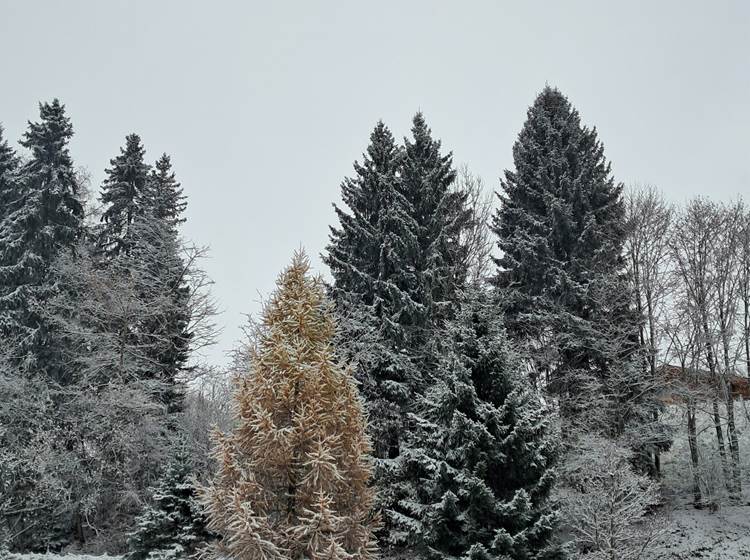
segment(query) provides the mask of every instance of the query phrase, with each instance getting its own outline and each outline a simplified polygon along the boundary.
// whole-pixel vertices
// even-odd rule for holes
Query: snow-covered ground
[[[700,558],[714,560],[750,558],[750,505],[729,505],[723,485],[720,463],[710,410],[706,409],[698,417],[698,439],[700,462],[699,479],[704,500],[719,504],[718,511],[713,512],[706,508],[698,511],[690,505],[693,478],[686,435],[684,410],[677,407],[671,407],[662,418],[674,427],[675,439],[671,450],[662,456],[663,487],[671,506],[668,515],[670,523],[665,533],[651,550],[649,560],[674,560]],[[738,437],[743,460],[742,469],[742,481],[745,492],[744,504],[750,504],[750,456],[747,452],[750,447],[750,403],[739,401],[736,407]]]
[[[750,558],[750,506],[721,506],[717,512],[711,512],[707,509],[697,510],[685,503],[669,513],[670,524],[658,542],[653,545],[644,560],[690,560],[694,559],[717,560],[729,560]],[[119,556],[105,556],[38,554],[11,555],[9,560],[121,560]]]
[[[116,556],[100,555],[96,556],[90,555],[66,554],[40,554],[10,554],[9,560],[120,560],[122,556]]]
[[[706,509],[696,510],[687,504],[669,513],[670,524],[666,531],[650,552],[650,560],[708,559],[713,560],[724,560],[750,558],[750,506],[722,506],[715,514]]]

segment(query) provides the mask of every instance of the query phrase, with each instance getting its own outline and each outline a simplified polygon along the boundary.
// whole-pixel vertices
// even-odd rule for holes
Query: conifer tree
[[[463,284],[466,273],[461,266],[464,249],[460,243],[461,230],[468,226],[469,214],[465,207],[466,195],[451,188],[455,175],[450,154],[442,156],[440,142],[433,139],[422,115],[416,114],[413,124],[413,141],[407,140],[404,150],[397,147],[390,132],[381,122],[374,129],[362,164],[355,163],[355,177],[344,181],[341,196],[350,211],[337,210],[341,227],[333,229],[326,259],[335,280],[333,292],[340,313],[360,324],[352,330],[369,333],[368,343],[372,349],[358,373],[373,419],[377,456],[395,458],[399,453],[404,415],[425,384],[424,372],[413,365],[416,359],[422,366],[430,350],[427,344],[431,328],[450,316],[453,301]]]
[[[167,224],[173,229],[186,220],[181,216],[187,207],[186,197],[180,184],[176,179],[173,171],[170,157],[165,153],[155,162],[155,167],[151,172],[145,189],[141,197],[141,204],[150,210],[153,215]]]
[[[399,456],[412,444],[408,414],[429,382],[434,350],[430,335],[451,313],[466,276],[462,230],[469,225],[470,215],[466,208],[466,194],[451,187],[455,179],[451,156],[441,154],[441,143],[433,138],[421,114],[416,114],[413,124],[413,141],[405,140],[405,148],[397,147],[390,132],[381,122],[376,126],[362,164],[355,163],[355,176],[342,184],[342,196],[349,212],[336,208],[341,227],[333,228],[326,261],[331,268],[335,281],[332,290],[343,328],[343,349],[357,364],[357,377],[361,384],[371,422],[377,460],[375,475],[379,493],[379,505],[385,513],[386,529],[380,536],[383,544],[398,546],[405,544],[398,530],[391,534],[392,516],[400,509],[399,501],[409,494],[413,480],[405,479]]]
[[[371,134],[369,145],[361,163],[354,162],[355,176],[344,180],[341,187],[343,201],[349,211],[335,207],[340,223],[340,228],[331,227],[331,239],[324,260],[330,267],[334,280],[331,291],[340,318],[341,345],[346,354],[357,361],[356,375],[371,419],[370,427],[375,447],[375,457],[392,458],[398,455],[398,440],[403,428],[403,414],[413,393],[416,372],[407,356],[397,350],[404,343],[397,309],[402,308],[403,294],[400,287],[406,285],[396,278],[405,272],[399,264],[406,255],[404,240],[410,237],[405,228],[414,227],[406,210],[406,201],[398,191],[398,168],[402,154],[390,131],[381,120]]]
[[[151,257],[145,265],[152,277],[158,278],[165,291],[166,305],[162,314],[155,316],[140,328],[145,337],[162,341],[159,351],[151,356],[156,368],[156,376],[168,390],[161,397],[171,413],[181,410],[184,392],[179,375],[185,368],[188,360],[192,333],[188,331],[191,315],[189,307],[190,289],[187,285],[186,278],[189,267],[183,256],[183,247],[180,242],[178,226],[185,221],[183,214],[187,207],[186,197],[172,170],[171,160],[167,154],[163,154],[156,163],[145,189],[141,194],[139,201],[142,213],[140,226],[141,238],[137,243],[141,249],[146,249]]]
[[[17,156],[4,137],[4,130],[0,124],[0,223],[9,213],[18,196],[18,179],[15,174],[19,165],[19,161]]]
[[[368,485],[370,470],[366,457],[369,450],[361,404],[349,368],[337,362],[332,343],[335,327],[321,281],[308,275],[309,266],[305,255],[297,254],[290,267],[279,277],[277,290],[265,308],[251,359],[251,372],[237,381],[236,404],[237,427],[233,433],[219,436],[216,456],[220,464],[218,476],[204,491],[210,529],[222,538],[214,547],[215,554],[240,560],[269,559],[372,558],[375,554],[372,532],[375,520],[371,511],[373,495]]]
[[[480,290],[474,290],[465,300],[458,317],[445,329],[445,343],[437,374],[438,380],[425,396],[418,438],[420,444],[406,454],[404,464],[418,482],[413,487],[413,495],[400,501],[406,513],[396,516],[397,523],[410,537],[412,544],[428,558],[496,558],[525,559],[562,557],[553,537],[557,517],[548,500],[555,476],[557,445],[553,443],[553,426],[547,410],[540,405],[521,373],[521,367],[506,339],[502,323],[497,314],[497,303]]]
[[[55,289],[54,283],[48,276],[49,267],[60,251],[72,248],[83,232],[83,208],[79,198],[79,187],[67,145],[74,132],[63,105],[56,99],[49,103],[40,103],[40,122],[32,122],[20,143],[30,151],[30,157],[19,171],[19,196],[0,226],[0,330],[18,342],[19,349],[13,353],[27,368],[39,367],[55,375],[54,371],[58,366],[54,349],[49,343],[49,332],[38,312]]]
[[[426,336],[419,330],[434,325],[451,316],[461,288],[465,283],[467,272],[464,266],[467,248],[460,244],[462,230],[468,227],[471,217],[466,205],[466,194],[451,188],[456,179],[451,153],[441,155],[441,142],[433,138],[422,114],[418,112],[413,121],[412,132],[413,140],[406,139],[401,169],[401,189],[411,211],[411,215],[416,223],[416,254],[412,258],[416,284],[410,292],[411,299],[417,304],[411,318],[411,324],[418,343],[424,343]]]
[[[510,332],[526,342],[535,372],[560,399],[561,412],[566,420],[573,421],[585,410],[578,396],[612,378],[614,368],[627,369],[636,348],[636,319],[628,310],[629,300],[622,255],[625,231],[622,185],[614,181],[596,130],[582,125],[577,111],[559,90],[545,87],[528,111],[526,121],[513,149],[514,170],[505,172],[500,199],[501,205],[494,218],[493,226],[502,255],[497,261],[499,269],[496,280],[508,298],[507,323]],[[622,393],[623,387],[611,390]]]
[[[153,501],[136,520],[136,529],[128,539],[129,551],[127,556],[128,560],[165,559],[180,559],[189,557],[197,552],[198,548],[211,538],[205,527],[205,518],[197,496],[196,488],[192,480],[193,468],[190,451],[185,441],[181,440],[176,443],[174,453],[167,467],[153,491]]]
[[[379,263],[383,237],[381,218],[385,191],[395,186],[400,158],[400,151],[389,129],[380,120],[370,135],[370,143],[361,163],[354,162],[355,177],[345,178],[341,186],[342,201],[348,207],[348,211],[334,205],[340,224],[339,228],[331,227],[331,239],[324,260],[329,267],[335,282],[334,287],[336,300],[350,293],[358,294],[364,305],[373,305],[376,297],[375,281],[379,274]]]
[[[123,251],[128,251],[133,243],[131,228],[134,221],[141,212],[140,203],[149,180],[149,166],[144,162],[145,150],[137,133],[126,136],[126,143],[118,156],[110,160],[110,167],[105,170],[107,177],[102,186],[100,201],[106,206],[101,219],[103,223],[100,233],[100,245],[107,256],[111,257]]]
[[[143,301],[151,307],[152,312],[141,318],[137,326],[136,335],[149,358],[151,366],[148,376],[160,382],[162,389],[159,399],[171,413],[181,411],[184,394],[183,380],[179,378],[189,359],[191,335],[189,331],[190,311],[188,304],[190,289],[186,282],[188,267],[182,258],[182,248],[176,231],[168,222],[150,213],[150,208],[147,213],[138,217],[132,226],[132,230],[136,233],[129,254],[119,257],[125,264],[123,268],[139,271],[139,288]],[[158,286],[158,293],[153,288]]]
[[[148,278],[148,284],[141,287],[144,301],[153,306],[153,284],[158,285],[162,290],[157,314],[151,313],[132,329],[132,339],[149,351],[152,366],[146,377],[160,382],[159,400],[172,412],[179,412],[185,389],[178,377],[187,362],[191,335],[188,331],[190,316],[188,308],[189,291],[185,280],[186,264],[183,260],[177,228],[185,219],[181,217],[187,205],[185,198],[172,170],[170,158],[165,154],[157,161],[154,171],[144,162],[145,150],[137,133],[126,136],[126,146],[120,149],[121,154],[111,160],[100,199],[106,205],[99,234],[99,244],[112,265],[121,270],[131,269],[138,272],[133,279]]]

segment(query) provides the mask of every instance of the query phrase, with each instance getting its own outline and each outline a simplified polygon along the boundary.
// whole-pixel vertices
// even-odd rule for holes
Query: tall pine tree
[[[355,162],[355,177],[344,180],[341,196],[349,211],[336,208],[341,227],[333,229],[326,259],[334,277],[333,293],[343,325],[345,350],[358,362],[357,375],[366,399],[377,458],[376,483],[380,489],[379,506],[385,511],[386,529],[381,542],[396,546],[405,544],[399,532],[389,532],[401,499],[409,494],[411,481],[405,479],[400,463],[402,454],[411,444],[411,428],[408,416],[429,381],[434,360],[431,333],[451,316],[466,276],[460,235],[470,218],[466,208],[466,195],[451,188],[455,177],[450,154],[442,155],[440,142],[434,139],[421,114],[413,119],[413,140],[406,140],[403,149],[396,145],[390,132],[381,122],[376,126],[361,164]]]
[[[348,211],[334,205],[340,224],[339,228],[331,227],[331,240],[328,247],[328,253],[324,258],[334,279],[334,288],[338,300],[349,294],[356,294],[364,305],[373,305],[376,295],[376,288],[374,280],[378,278],[380,254],[382,246],[381,213],[384,192],[396,184],[400,152],[389,129],[380,120],[370,136],[370,143],[361,163],[354,162],[355,177],[345,178],[341,186],[342,201],[348,207]]]
[[[404,211],[406,202],[398,191],[398,168],[402,154],[390,131],[382,122],[378,122],[370,137],[370,143],[361,163],[354,162],[355,176],[344,180],[341,187],[343,201],[349,211],[335,207],[340,223],[339,228],[331,228],[331,240],[324,260],[329,266],[334,279],[332,293],[340,319],[342,344],[348,355],[358,361],[357,377],[372,420],[370,427],[377,458],[397,457],[399,436],[403,428],[403,413],[413,393],[415,371],[408,357],[398,350],[403,341],[399,334],[400,325],[394,301],[401,293],[396,276],[401,273],[397,263],[404,254],[401,234],[394,234],[411,219]]]
[[[99,242],[106,255],[110,257],[129,250],[133,243],[132,224],[141,212],[140,203],[148,186],[150,167],[144,162],[145,150],[137,133],[126,136],[126,142],[119,155],[110,160],[110,167],[105,170],[107,177],[102,186],[100,198],[101,203],[106,206],[101,219],[103,223],[101,228]]]
[[[18,196],[18,179],[16,174],[19,164],[19,159],[4,137],[4,130],[0,124],[0,223],[11,211],[12,207]]]
[[[158,311],[139,321],[131,327],[131,338],[149,352],[152,366],[146,377],[160,383],[159,400],[172,412],[180,411],[184,390],[179,374],[187,362],[191,335],[188,331],[190,312],[188,308],[189,294],[186,276],[187,266],[183,259],[178,227],[185,220],[182,216],[187,204],[180,185],[176,180],[169,156],[163,153],[153,170],[145,161],[145,150],[138,134],[129,134],[120,154],[111,160],[103,186],[100,200],[105,206],[98,238],[99,247],[111,265],[121,270],[133,270],[133,280],[148,279],[141,289],[143,301]],[[158,301],[154,300],[154,286],[159,288]]]
[[[152,214],[159,219],[164,221],[169,227],[175,228],[186,220],[182,215],[187,207],[186,197],[180,184],[176,179],[173,171],[170,157],[165,152],[156,162],[154,168],[151,172],[147,185],[141,197],[143,206],[149,208]]]
[[[61,250],[71,250],[83,231],[83,211],[78,184],[68,146],[73,133],[73,128],[62,104],[56,99],[49,103],[40,103],[40,122],[29,122],[29,127],[20,143],[30,151],[30,157],[19,171],[19,186],[18,197],[0,226],[0,328],[7,337],[12,337],[16,343],[15,358],[21,360],[26,368],[38,368],[56,376],[61,376],[61,365],[55,356],[56,350],[50,343],[49,325],[45,324],[40,312],[45,302],[57,288],[48,276],[50,265]]]
[[[415,286],[408,291],[415,304],[415,312],[410,318],[413,335],[417,337],[413,344],[423,344],[428,336],[419,330],[427,329],[452,315],[459,293],[465,282],[467,272],[464,267],[466,249],[460,242],[462,232],[469,224],[471,217],[466,205],[466,193],[451,188],[456,178],[451,153],[441,155],[441,142],[433,138],[422,114],[418,113],[413,120],[412,132],[413,140],[406,139],[401,169],[401,190],[410,208],[412,217],[415,222],[416,252],[407,262],[414,271]]]
[[[496,280],[508,299],[507,324],[511,333],[527,343],[527,354],[537,376],[558,397],[564,420],[575,423],[597,407],[584,406],[581,396],[602,394],[611,401],[627,400],[643,391],[631,368],[638,343],[634,339],[636,318],[629,310],[628,288],[624,273],[623,248],[625,231],[622,185],[615,182],[596,131],[583,125],[577,111],[557,89],[545,87],[528,110],[527,119],[513,149],[514,171],[507,170],[501,183],[500,206],[494,218],[493,226],[501,253]],[[607,424],[605,430],[622,432],[619,404],[602,407],[604,417],[592,421]]]
[[[171,159],[167,154],[163,154],[156,163],[145,189],[140,196],[142,215],[140,250],[148,249],[150,256],[149,260],[142,259],[150,274],[164,287],[165,311],[142,326],[142,332],[147,338],[161,340],[160,350],[152,356],[157,378],[164,384],[165,390],[161,397],[170,412],[181,411],[184,394],[183,380],[179,378],[188,361],[192,334],[189,330],[191,315],[189,304],[191,294],[187,281],[189,266],[183,257],[183,247],[180,241],[178,228],[185,220],[183,214],[187,207],[186,197],[172,170]]]

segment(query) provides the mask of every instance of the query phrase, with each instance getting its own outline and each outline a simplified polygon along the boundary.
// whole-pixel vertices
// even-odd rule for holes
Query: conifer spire
[[[0,225],[0,331],[7,337],[14,338],[21,346],[13,352],[30,368],[41,368],[50,372],[59,368],[57,350],[50,345],[48,326],[39,313],[56,288],[48,277],[51,264],[62,250],[71,250],[82,234],[84,210],[80,198],[80,191],[68,144],[73,135],[73,128],[62,103],[55,98],[51,103],[40,103],[40,121],[28,123],[28,129],[20,143],[30,151],[30,158],[18,169],[18,183],[10,195],[13,201],[5,218]]]
[[[155,162],[155,167],[151,172],[147,186],[142,197],[142,204],[157,218],[162,220],[173,229],[186,221],[182,216],[187,207],[186,197],[180,184],[176,179],[172,167],[170,156],[165,153]]]
[[[19,165],[19,159],[15,152],[9,145],[7,141],[4,137],[4,129],[0,124],[0,221],[11,212],[12,207],[16,201],[19,195],[18,177],[16,175]]]
[[[106,171],[107,177],[103,183],[100,201],[107,207],[101,217],[103,224],[100,243],[109,257],[131,249],[133,242],[132,225],[141,211],[140,202],[148,183],[149,167],[144,161],[145,151],[138,134],[129,134],[126,138],[126,142],[119,155],[110,160],[110,166]]]
[[[583,386],[594,387],[610,375],[611,365],[621,362],[632,318],[627,317],[628,292],[623,273],[624,213],[621,184],[615,182],[596,131],[583,125],[578,112],[560,91],[546,86],[528,110],[527,119],[513,148],[514,169],[505,173],[500,196],[501,205],[494,218],[493,226],[502,256],[498,260],[497,284],[504,290],[508,300],[507,318],[509,331],[537,348],[540,344],[556,348],[559,358],[543,362],[537,358],[555,353],[530,351],[538,374],[550,380],[549,388],[559,396],[563,415],[568,419],[577,418],[581,410],[577,402]]]
[[[233,433],[219,435],[215,454],[220,465],[217,477],[204,491],[210,529],[223,537],[213,551],[240,560],[249,560],[273,558],[316,559],[372,558],[375,552],[372,532],[376,525],[372,511],[373,493],[369,487],[370,469],[366,456],[370,451],[361,404],[349,368],[337,362],[332,342],[335,327],[320,279],[310,277],[308,258],[300,252],[277,280],[277,290],[264,309],[256,345],[252,353],[249,374],[237,380],[236,407],[237,428]]]

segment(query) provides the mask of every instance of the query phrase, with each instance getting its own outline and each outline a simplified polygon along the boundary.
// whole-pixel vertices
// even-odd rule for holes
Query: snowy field
[[[673,560],[701,558],[715,560],[724,560],[750,558],[750,506],[722,506],[719,511],[713,513],[707,510],[697,510],[688,505],[670,513],[670,526],[660,541],[650,552],[648,560]]]

